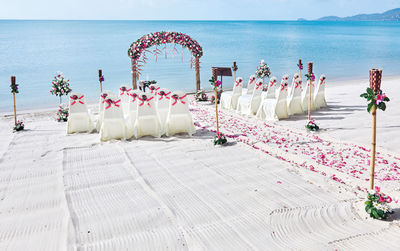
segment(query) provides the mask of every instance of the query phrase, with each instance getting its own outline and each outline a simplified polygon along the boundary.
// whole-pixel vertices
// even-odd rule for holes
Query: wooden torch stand
[[[373,106],[371,111],[372,115],[372,136],[371,151],[370,170],[370,189],[374,189],[374,174],[375,164],[376,146],[376,110],[375,106]]]

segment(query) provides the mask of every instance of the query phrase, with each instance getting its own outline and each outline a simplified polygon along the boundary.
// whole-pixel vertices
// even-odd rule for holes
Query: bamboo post
[[[132,86],[133,90],[137,89],[137,79],[136,64],[136,60],[135,62],[132,58],[131,62],[132,62],[131,74],[132,72]]]
[[[375,166],[376,144],[376,115],[377,117],[376,109],[375,105],[373,105],[371,110],[372,118],[372,135],[371,150],[370,171],[370,189],[374,189],[374,180]],[[373,90],[374,94],[379,93],[381,82],[382,74],[382,70],[376,69],[370,69],[370,88]]]
[[[237,65],[235,60],[233,63],[234,78],[234,84],[236,80],[236,71]]]
[[[312,80],[310,80],[312,79],[308,80],[309,88],[309,92],[308,109],[308,120],[312,119],[311,118],[311,90]],[[313,72],[313,64],[314,63],[310,62],[308,64],[308,74],[312,74]]]
[[[11,93],[13,94],[13,101],[14,117],[14,121],[16,127],[17,124],[16,109],[16,103],[15,96],[15,92]],[[15,76],[11,76],[11,84],[14,86],[16,83],[16,78]]]
[[[102,80],[101,79],[102,75],[102,71],[100,68],[98,71],[100,85],[100,89],[101,93],[103,93],[102,88]]]
[[[370,170],[370,189],[374,189],[374,180],[375,164],[376,146],[376,110],[375,106],[373,106],[371,112],[372,110],[372,136],[371,151]]]
[[[301,69],[302,61],[303,60],[299,59],[299,74],[300,82],[302,80],[301,77]]]
[[[196,78],[196,91],[199,91],[200,89],[200,65],[199,58],[197,57],[195,57],[195,62]]]

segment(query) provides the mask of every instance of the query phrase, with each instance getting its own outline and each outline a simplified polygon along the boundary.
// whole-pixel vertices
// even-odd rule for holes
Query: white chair
[[[157,93],[160,88],[157,84],[151,84],[148,89],[151,94],[156,95],[157,95]]]
[[[156,98],[157,109],[159,116],[162,130],[162,134],[166,133],[165,132],[166,121],[169,110],[170,99],[171,91],[168,90],[164,88],[160,88],[158,92]]]
[[[265,95],[267,96],[264,98],[271,99],[275,99],[276,97],[276,91],[277,79],[276,77],[272,77],[269,82],[268,89]]]
[[[139,101],[137,109],[137,118],[134,127],[133,135],[137,138],[139,138],[144,136],[148,136],[161,137],[162,130],[159,116],[157,112],[157,109],[154,95],[147,93],[142,93],[141,96],[137,97]]]
[[[130,88],[126,85],[121,85],[119,89],[119,98],[121,101],[122,108],[125,116],[127,116],[129,113],[129,109],[130,93],[132,89],[133,88]]]
[[[138,103],[140,102],[138,98],[139,97],[141,96],[143,92],[140,90],[136,89],[136,90],[131,91],[129,95],[130,95],[129,106],[129,112],[127,116],[126,115],[126,119],[128,122],[128,138],[132,137],[134,134],[134,127],[136,122],[137,116]]]
[[[104,109],[105,105],[104,105],[106,101],[105,101],[109,95],[114,95],[111,91],[107,90],[106,90],[102,92],[100,96],[99,107],[99,113],[97,122],[96,126],[97,132],[100,132],[100,130],[104,114]]]
[[[307,81],[305,85],[306,86],[304,89],[302,93],[302,107],[303,111],[308,111],[308,107],[310,90],[311,87],[311,110],[315,110],[314,98],[313,93],[314,95],[315,86],[315,82],[306,80]],[[311,86],[310,88],[310,84],[311,82]]]
[[[320,76],[319,83],[316,88],[314,96],[314,103],[317,109],[324,107],[328,106],[327,105],[325,97],[326,80],[326,76],[324,74]]]
[[[303,114],[304,110],[302,108],[302,79],[301,81],[298,75],[297,76],[295,75],[293,79],[293,82],[291,92],[288,98],[288,115]]]
[[[242,114],[247,115],[252,115],[256,114],[262,99],[261,95],[262,93],[263,83],[262,79],[258,79],[255,85],[255,87],[252,95],[244,95],[240,96],[238,100],[237,111]]]
[[[169,136],[179,133],[188,133],[191,137],[195,132],[196,130],[189,110],[188,101],[187,97],[185,93],[181,91],[176,91],[171,94],[169,110],[166,122],[166,135]]]
[[[84,96],[80,93],[70,93],[69,110],[69,115],[67,125],[67,133],[69,134],[73,133],[86,132],[90,133],[95,129],[93,121],[88,111],[87,105],[86,105]]]
[[[292,80],[291,86],[289,87],[288,94],[289,97],[293,95],[293,92],[295,88],[293,87],[296,87],[296,83],[295,83],[298,78],[299,80],[299,74],[297,73],[295,73]]]
[[[277,91],[275,99],[266,97],[263,100],[257,112],[256,116],[261,119],[268,120],[276,120],[288,118],[287,107],[288,82],[289,75],[285,75],[282,79],[280,87]]]
[[[114,139],[127,139],[127,129],[126,122],[124,118],[123,111],[121,105],[121,100],[114,95],[109,95],[105,101],[104,106],[105,104],[104,111],[104,115],[100,131],[100,141],[106,141]]]
[[[242,94],[242,92],[243,78],[239,77],[235,82],[233,87],[233,91],[229,92],[224,92],[221,94],[220,103],[220,107],[226,109],[232,109],[236,110],[237,106],[238,99]]]
[[[251,95],[253,92],[255,85],[256,81],[256,77],[255,75],[251,75],[248,81],[247,88],[243,88],[242,91],[243,95],[246,94]]]

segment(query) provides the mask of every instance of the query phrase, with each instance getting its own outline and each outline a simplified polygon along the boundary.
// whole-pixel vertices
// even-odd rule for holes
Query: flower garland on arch
[[[154,55],[157,62],[157,58],[162,52],[163,49],[166,58],[167,56],[167,52],[166,43],[173,43],[181,45],[183,48],[187,48],[192,54],[191,65],[192,68],[193,63],[197,69],[201,66],[193,61],[193,57],[198,58],[202,57],[203,53],[203,49],[202,48],[197,41],[193,39],[189,36],[183,33],[175,32],[170,32],[162,31],[160,32],[150,33],[139,38],[136,42],[132,43],[128,51],[128,55],[135,63],[135,70],[140,76],[141,67],[145,64],[148,59],[146,53],[149,53]],[[166,45],[160,50],[158,47],[151,52],[148,48],[154,46]],[[177,51],[175,47],[172,51],[173,57]]]

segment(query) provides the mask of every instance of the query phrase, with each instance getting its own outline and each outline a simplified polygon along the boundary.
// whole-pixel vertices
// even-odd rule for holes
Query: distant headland
[[[400,21],[400,8],[396,8],[396,9],[389,10],[385,12],[381,13],[369,14],[361,14],[353,16],[345,17],[332,16],[328,16],[317,19],[315,20],[320,21]],[[303,21],[306,19],[301,18],[297,20],[299,21]]]

